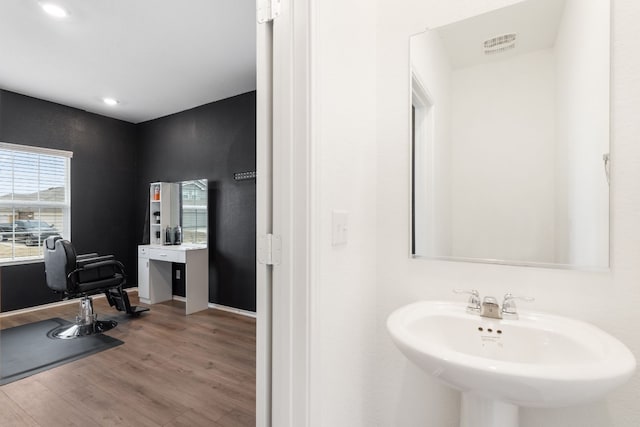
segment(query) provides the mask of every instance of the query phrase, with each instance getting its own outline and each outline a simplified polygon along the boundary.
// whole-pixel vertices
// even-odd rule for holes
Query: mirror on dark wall
[[[198,179],[180,182],[180,222],[182,229],[182,233],[183,243],[200,244],[207,244],[208,228],[208,184],[206,179]]]
[[[411,76],[411,109],[412,203],[411,252],[414,257],[524,265],[602,270],[609,267],[609,203],[610,5],[608,0],[528,0],[415,35],[410,40]]]
[[[202,245],[208,245],[208,179],[196,179],[177,182],[155,182],[150,184],[149,191],[149,208],[144,233],[144,244],[150,243],[156,245],[179,245],[183,244]]]

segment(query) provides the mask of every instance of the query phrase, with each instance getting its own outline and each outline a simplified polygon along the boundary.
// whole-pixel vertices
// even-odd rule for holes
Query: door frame
[[[264,70],[270,65],[264,54],[268,49],[258,52],[258,107],[257,144],[272,148],[257,148],[258,181],[272,182],[271,232],[281,244],[279,259],[273,266],[258,265],[257,289],[257,425],[261,427],[302,427],[310,425],[311,385],[312,316],[311,294],[313,254],[311,248],[314,232],[312,226],[315,201],[311,144],[311,38],[313,25],[310,0],[276,0],[279,4],[279,16],[269,24],[258,24],[258,51],[271,41],[271,73]],[[269,231],[268,222],[269,217],[268,188],[261,183],[257,185],[258,197],[258,238]],[[269,105],[272,117],[269,122]]]
[[[256,242],[259,242],[262,237],[273,232],[273,178],[272,174],[273,154],[273,111],[272,107],[273,99],[273,27],[272,22],[256,24],[256,131]],[[272,284],[272,266],[260,263],[260,253],[256,257],[256,427],[271,427],[272,388]]]

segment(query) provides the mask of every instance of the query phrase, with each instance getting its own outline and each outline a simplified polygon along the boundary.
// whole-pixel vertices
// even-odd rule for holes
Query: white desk
[[[208,308],[209,291],[208,268],[208,250],[206,246],[200,245],[189,245],[185,244],[173,246],[153,245],[142,245],[138,247],[138,289],[140,301],[147,304],[154,304],[173,299],[172,284],[172,262],[185,263],[185,295],[186,305],[185,310],[187,315]]]

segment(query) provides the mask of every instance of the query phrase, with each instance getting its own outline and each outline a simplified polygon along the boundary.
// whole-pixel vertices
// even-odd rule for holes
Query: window
[[[0,143],[0,264],[27,262],[42,259],[42,243],[48,236],[59,235],[70,240],[70,168],[71,152],[4,143]]]
[[[182,218],[181,218],[183,242],[188,243],[207,244],[207,223],[208,219],[207,210],[207,203],[208,193],[207,180],[203,180],[184,181],[181,186],[182,197],[181,208]]]

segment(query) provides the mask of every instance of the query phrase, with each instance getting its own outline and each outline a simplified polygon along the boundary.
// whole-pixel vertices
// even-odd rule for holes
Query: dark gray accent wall
[[[113,254],[125,264],[131,285],[137,283],[137,244],[142,243],[148,196],[148,183],[155,181],[179,181],[198,178],[209,179],[210,302],[247,310],[255,311],[255,245],[256,229],[255,180],[233,181],[233,173],[255,170],[255,111],[256,93],[251,92],[137,125],[109,118],[0,89],[0,141],[73,151],[74,155],[71,165],[72,195],[72,240],[78,251]],[[7,311],[59,300],[59,296],[49,292],[45,284],[43,263],[0,267],[0,311]]]
[[[136,213],[132,189],[136,184],[136,141],[137,129],[133,124],[101,116],[73,108],[0,89],[0,141],[10,143],[74,151],[71,163],[72,241],[79,253],[96,252],[103,254],[113,254],[123,262],[130,275],[137,269],[136,254],[137,233],[135,219]],[[29,307],[60,299],[45,286],[43,262],[32,264],[0,267],[0,293],[1,311],[5,311]]]
[[[256,113],[256,92],[250,92],[138,125],[139,139],[137,157],[139,161],[136,194],[136,239],[140,244],[143,240],[143,233],[148,201],[148,183],[156,181],[180,181],[205,177],[209,182],[209,216],[210,302],[255,312],[255,299],[256,191],[255,180],[237,181],[233,180],[233,172],[255,171]]]

